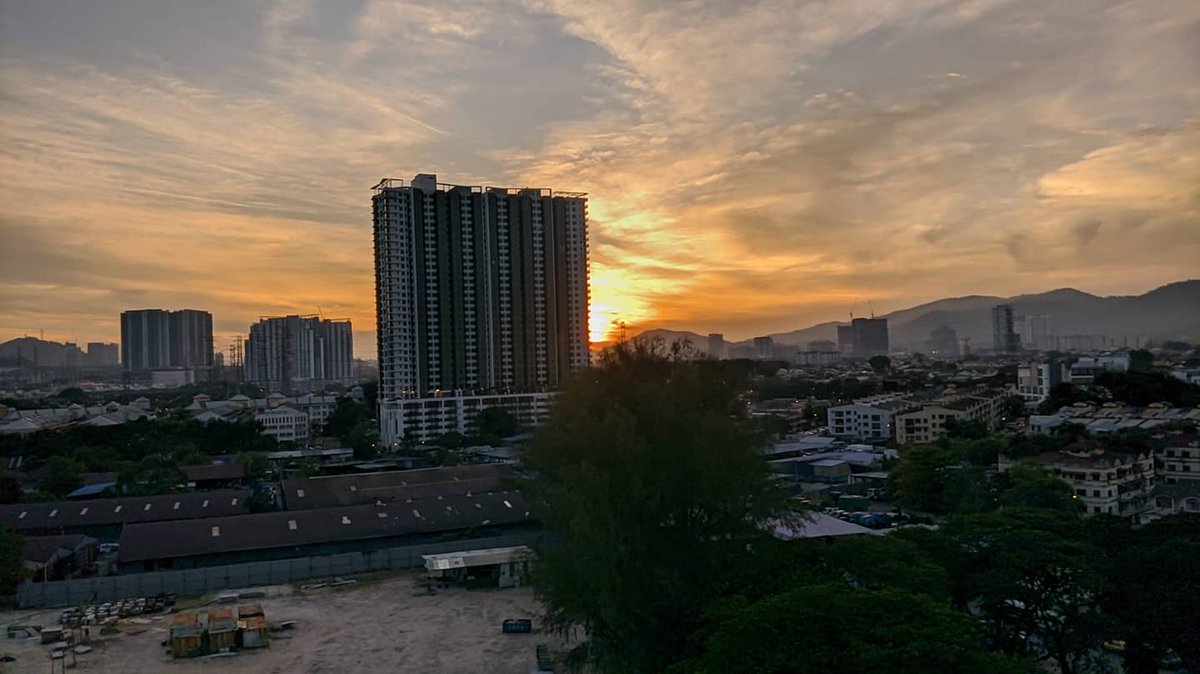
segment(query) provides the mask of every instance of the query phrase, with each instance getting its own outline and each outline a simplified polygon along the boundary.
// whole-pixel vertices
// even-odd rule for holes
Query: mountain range
[[[1146,337],[1157,340],[1176,339],[1186,341],[1200,341],[1200,278],[1168,284],[1137,296],[1097,296],[1071,288],[1007,297],[976,295],[942,299],[876,317],[888,319],[891,348],[923,350],[933,330],[941,326],[953,327],[960,339],[967,338],[977,348],[989,349],[992,345],[992,308],[998,304],[1012,304],[1019,331],[1025,316],[1034,315],[1049,316],[1051,333],[1060,337],[1078,335],[1103,335],[1119,345],[1138,337]],[[802,347],[812,340],[836,340],[837,327],[847,322],[826,322],[796,330],[769,334],[775,344]],[[653,329],[638,333],[637,339],[660,337],[669,342],[685,338],[703,350],[707,345],[707,336],[687,331]],[[752,346],[752,339],[739,342],[726,342],[731,349]]]

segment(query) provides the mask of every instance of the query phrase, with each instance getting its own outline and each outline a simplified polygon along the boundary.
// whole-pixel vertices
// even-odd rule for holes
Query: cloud
[[[135,31],[137,16],[117,14],[101,41],[99,21],[47,22],[37,3],[13,11],[0,66],[0,199],[4,201],[0,335],[57,325],[58,334],[114,338],[117,313],[133,303],[210,307],[228,338],[261,314],[322,309],[352,318],[361,332],[373,326],[368,191],[379,177],[435,170],[455,182],[546,186],[591,194],[593,330],[606,331],[614,320],[750,336],[840,317],[857,298],[883,311],[947,295],[1011,294],[1070,284],[1098,292],[1130,292],[1189,275],[1200,252],[1200,84],[1195,80],[1200,4],[1107,0],[1089,8],[1030,0],[820,0],[785,2],[528,0],[494,3],[457,0],[439,5],[368,0],[355,12],[328,0],[283,0],[230,17],[197,3],[195,25]],[[222,25],[223,50],[180,55],[171,43]],[[359,332],[360,354],[373,347]]]

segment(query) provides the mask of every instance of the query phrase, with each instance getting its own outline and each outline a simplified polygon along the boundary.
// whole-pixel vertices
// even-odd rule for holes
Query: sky
[[[1069,286],[1098,294],[1135,294],[1200,273],[1200,3],[1193,0],[843,0],[755,2],[751,0],[444,0],[436,3],[401,0],[0,0],[0,341],[26,334],[69,341],[118,341],[120,311],[138,307],[211,310],[219,350],[263,314],[312,313],[353,320],[357,355],[375,352],[370,194],[378,179],[432,172],[449,183],[540,187],[589,192],[593,339],[610,335],[613,322],[749,337],[841,318],[867,302],[878,314],[943,297],[980,293],[1010,295]]]

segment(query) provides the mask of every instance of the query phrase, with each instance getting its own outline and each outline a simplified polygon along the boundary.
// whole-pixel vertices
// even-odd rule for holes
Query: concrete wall
[[[170,571],[164,571],[50,582],[23,582],[18,586],[17,603],[20,608],[69,606],[88,603],[112,601],[127,597],[152,596],[161,593],[196,595],[225,589],[289,583],[308,579],[376,571],[412,569],[424,566],[422,555],[477,549],[526,545],[539,546],[543,544],[545,533],[533,532],[349,553]]]

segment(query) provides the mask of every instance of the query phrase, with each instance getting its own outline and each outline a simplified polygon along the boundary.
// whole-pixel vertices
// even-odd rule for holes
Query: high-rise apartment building
[[[282,317],[265,317],[251,327],[245,349],[245,380],[271,392],[292,393],[318,392],[333,384],[350,385],[354,384],[352,330],[349,320],[334,321],[314,316],[289,315]]]
[[[93,342],[87,343],[87,350],[83,360],[85,365],[96,367],[107,367],[119,365],[120,349],[118,344],[113,343]]]
[[[187,309],[170,312],[169,323],[169,344],[170,360],[173,367],[180,367],[189,369],[208,368],[213,364],[212,316],[209,312]]]
[[[1052,330],[1052,324],[1050,315],[1026,315],[1024,323],[1024,344],[1027,349],[1047,351],[1054,350],[1057,346]]]
[[[996,353],[1015,353],[1021,351],[1021,340],[1014,328],[1014,313],[1012,305],[1002,304],[992,307],[993,347]]]
[[[524,394],[557,388],[570,371],[588,366],[588,281],[587,206],[586,195],[531,188],[515,189],[441,184],[435,175],[420,174],[411,180],[385,179],[373,188],[378,353],[381,401],[400,401],[447,395],[457,397],[501,393]],[[424,431],[403,427],[402,413],[390,427],[385,404],[380,418],[385,442]]]
[[[710,358],[720,360],[726,358],[726,344],[722,333],[710,333],[708,336],[708,348],[707,353]]]
[[[839,350],[845,355],[863,358],[868,358],[875,355],[884,355],[888,353],[890,348],[887,318],[854,318],[849,326],[838,326],[837,333]]]
[[[188,309],[173,311],[158,309],[129,310],[121,314],[121,361],[128,372],[140,372],[169,368],[200,369],[212,367],[212,318],[209,312]]]

